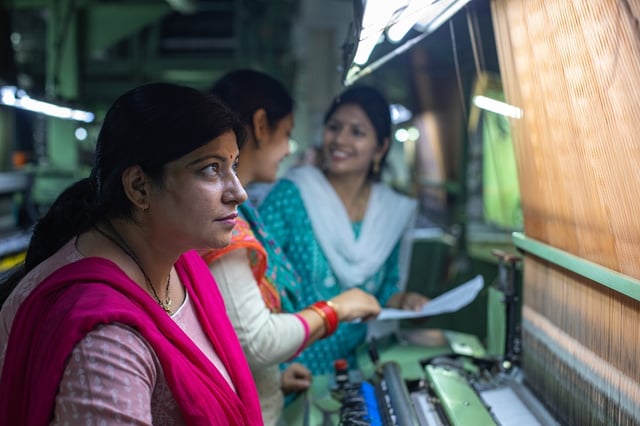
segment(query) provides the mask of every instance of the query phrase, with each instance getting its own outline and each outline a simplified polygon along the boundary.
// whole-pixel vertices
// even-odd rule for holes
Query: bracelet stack
[[[316,312],[323,320],[325,327],[325,333],[323,336],[323,338],[327,337],[331,335],[335,332],[337,328],[339,323],[339,319],[336,311],[331,302],[323,301],[318,301],[308,307]]]

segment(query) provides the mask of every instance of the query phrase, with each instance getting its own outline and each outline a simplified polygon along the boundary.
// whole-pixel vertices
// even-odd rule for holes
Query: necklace
[[[96,225],[95,228],[100,234],[109,240],[119,248],[134,261],[143,274],[147,286],[152,293],[157,302],[163,309],[166,313],[171,314],[171,309],[172,301],[169,295],[171,273],[168,274],[166,286],[166,295],[163,303],[156,291],[135,252],[127,245],[125,241],[109,221],[107,222],[110,230],[114,235],[108,234]]]

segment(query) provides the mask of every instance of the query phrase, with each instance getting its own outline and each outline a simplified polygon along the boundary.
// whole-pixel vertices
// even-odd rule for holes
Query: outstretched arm
[[[257,282],[250,267],[247,250],[240,248],[225,254],[210,265],[210,269],[224,299],[227,312],[234,327],[249,363],[253,368],[273,365],[286,361],[302,348],[305,342],[305,327],[301,319],[290,313],[279,313],[271,312],[264,302]],[[311,317],[311,321],[316,320],[321,329],[321,319]]]

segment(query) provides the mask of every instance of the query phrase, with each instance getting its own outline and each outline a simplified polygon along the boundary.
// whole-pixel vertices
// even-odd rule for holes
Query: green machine
[[[396,333],[377,340],[369,341],[358,350],[357,366],[349,366],[348,373],[338,371],[333,375],[314,377],[312,388],[285,409],[285,421],[292,425],[327,426],[338,425],[465,426],[516,425],[520,426],[553,425],[557,423],[526,387],[526,381],[518,365],[520,357],[519,320],[520,299],[519,256],[496,251],[492,254],[498,258],[498,278],[486,288],[487,312],[487,333],[486,346],[476,335],[451,330],[419,328],[402,328]]]

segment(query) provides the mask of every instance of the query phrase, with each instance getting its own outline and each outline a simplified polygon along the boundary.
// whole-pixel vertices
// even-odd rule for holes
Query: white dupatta
[[[344,288],[349,288],[363,283],[380,269],[398,242],[413,225],[417,204],[415,200],[397,193],[382,183],[373,183],[359,238],[356,239],[346,209],[331,185],[320,170],[312,166],[302,166],[289,171],[286,177],[295,183],[299,190],[312,225],[315,236],[340,284]],[[411,244],[402,244],[400,256],[400,278],[399,288],[403,291]]]

